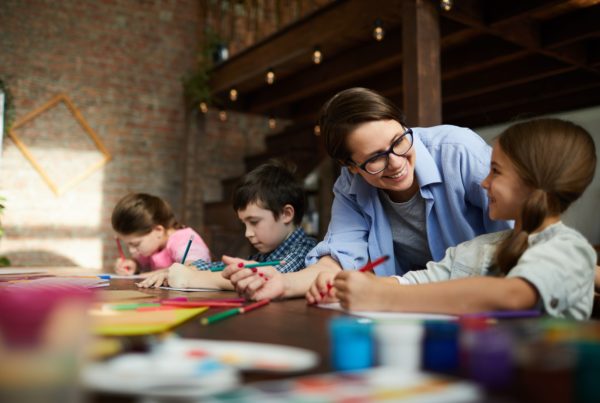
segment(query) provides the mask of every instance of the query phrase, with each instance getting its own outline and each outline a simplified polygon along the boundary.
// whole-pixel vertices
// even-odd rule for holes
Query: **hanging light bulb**
[[[321,132],[321,130],[319,125],[315,125],[314,128],[314,135],[316,136],[320,136]]]
[[[323,56],[321,51],[319,47],[315,47],[315,48],[312,55],[312,59],[315,65],[316,64],[320,64]]]
[[[271,130],[275,129],[277,124],[276,119],[272,116],[270,116],[268,120],[268,125]]]
[[[206,113],[208,112],[208,106],[206,102],[200,102],[199,107],[200,111],[205,114]]]
[[[376,40],[379,41],[383,40],[385,33],[381,19],[377,18],[374,24],[373,35]]]
[[[274,83],[275,79],[275,74],[273,70],[274,69],[269,69],[266,74],[266,82],[270,85],[272,85]]]
[[[453,0],[441,0],[440,3],[440,5],[441,9],[447,12],[451,10],[453,5]]]
[[[225,122],[227,119],[227,114],[225,110],[220,110],[219,113],[219,117],[220,121]]]
[[[229,96],[231,101],[236,101],[238,97],[238,91],[234,88],[232,88],[229,92]]]

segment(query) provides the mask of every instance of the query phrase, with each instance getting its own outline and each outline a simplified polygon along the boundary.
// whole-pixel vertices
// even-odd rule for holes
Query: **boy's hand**
[[[137,286],[141,288],[156,288],[160,287],[164,285],[169,285],[168,280],[169,273],[169,269],[161,269],[152,272],[142,281],[140,283],[136,283]]]
[[[116,260],[115,265],[115,273],[119,275],[134,275],[137,269],[137,262],[131,259],[120,259],[120,258]]]
[[[195,267],[187,266],[180,263],[173,263],[168,270],[168,283],[171,287],[182,288],[191,288],[191,281],[193,277],[198,271]]]
[[[314,281],[305,295],[308,304],[317,304],[323,302],[333,302],[337,300],[334,296],[333,284],[334,278],[336,274],[331,272],[321,272]]]
[[[390,287],[390,283],[383,278],[377,278],[373,273],[363,273],[355,271],[342,271],[335,276],[334,283],[334,296],[339,300],[342,307],[348,310],[384,310],[384,291]],[[396,289],[395,292],[401,292],[401,289]]]

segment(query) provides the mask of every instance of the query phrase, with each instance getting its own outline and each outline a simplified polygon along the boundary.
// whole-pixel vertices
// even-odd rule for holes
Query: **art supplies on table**
[[[220,394],[203,401],[212,403],[223,402],[247,403],[260,402],[310,402],[329,403],[352,402],[396,402],[400,401],[419,402],[460,402],[464,403],[484,401],[485,396],[482,390],[472,382],[425,373],[399,370],[391,367],[381,367],[358,372],[321,374],[274,381],[267,381],[255,383],[224,394]]]
[[[191,398],[198,399],[219,392],[230,390],[239,384],[240,379],[238,370],[231,366],[224,364],[209,356],[200,357],[191,355],[183,356],[177,356],[159,351],[143,354],[125,354],[103,362],[90,363],[83,369],[81,378],[83,386],[89,390],[130,395],[169,399],[176,399]]]
[[[98,277],[105,280],[118,279],[132,280],[136,280],[145,278],[145,276],[140,274],[136,275],[127,275],[107,274],[99,274]]]
[[[20,288],[39,287],[63,289],[67,290],[74,287],[95,288],[107,286],[110,284],[106,281],[95,276],[65,277],[56,277],[48,277],[19,281],[3,283],[0,283],[3,286],[11,288]]]
[[[207,306],[198,308],[163,310],[154,310],[142,311],[138,310],[120,311],[113,311],[101,309],[96,309],[90,310],[90,315],[92,319],[92,332],[97,335],[106,336],[129,336],[153,334],[163,332],[175,327],[186,321],[207,310]]]
[[[309,350],[281,345],[262,343],[231,341],[224,341],[197,339],[185,339],[173,337],[167,339],[157,347],[162,352],[174,357],[196,356],[203,357],[208,356],[216,359],[222,363],[233,366],[241,370],[262,371],[282,373],[291,373],[303,371],[313,368],[319,363],[319,357],[317,353]]]
[[[175,291],[192,292],[210,292],[221,291],[220,289],[214,288],[179,288],[175,287],[161,286],[160,289],[167,290]]]
[[[201,323],[205,325],[211,324],[229,317],[234,316],[248,312],[266,305],[270,303],[270,299],[264,299],[250,304],[224,311],[218,313],[207,317],[202,318]]]
[[[336,310],[344,312],[350,315],[368,318],[378,321],[392,321],[396,320],[411,321],[440,320],[443,321],[453,321],[458,320],[459,316],[441,314],[419,313],[397,312],[367,311],[348,311],[342,308],[338,301],[333,303],[322,303],[315,306],[319,308]]]
[[[138,291],[134,290],[100,290],[96,292],[96,296],[100,301],[107,302],[121,301],[134,300],[146,298],[155,298],[155,296]]]

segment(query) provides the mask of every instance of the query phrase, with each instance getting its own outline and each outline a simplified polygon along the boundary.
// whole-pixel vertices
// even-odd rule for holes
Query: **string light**
[[[385,33],[381,19],[377,18],[374,24],[373,35],[376,40],[379,41],[383,40]]]
[[[208,112],[208,106],[206,102],[200,102],[199,107],[200,111],[205,114]]]
[[[219,119],[223,122],[225,122],[227,119],[227,114],[225,110],[220,110],[219,113]]]
[[[323,56],[321,51],[319,47],[315,47],[315,48],[312,55],[312,59],[315,65],[316,64],[320,64]]]
[[[314,128],[314,135],[316,136],[320,136],[321,132],[321,130],[319,125],[315,125]]]
[[[447,12],[451,10],[453,5],[453,0],[441,0],[440,3],[440,5],[441,9]]]
[[[231,101],[236,101],[238,97],[238,91],[234,88],[232,88],[229,92],[229,96]]]
[[[273,70],[274,69],[269,69],[266,74],[266,82],[270,85],[272,85],[274,83],[275,79],[275,74]]]
[[[275,129],[277,124],[276,119],[272,116],[270,116],[268,120],[268,125],[271,130]]]

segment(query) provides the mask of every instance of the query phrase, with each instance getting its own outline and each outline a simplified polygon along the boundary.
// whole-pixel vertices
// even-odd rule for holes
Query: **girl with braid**
[[[561,222],[561,216],[571,204],[580,197],[593,178],[596,166],[595,145],[589,133],[573,123],[556,119],[538,119],[513,125],[500,134],[493,148],[490,172],[482,183],[489,200],[489,217],[494,220],[515,220],[514,229],[483,235],[448,249],[442,261],[427,263],[426,269],[409,272],[401,277],[378,278],[371,274],[352,271],[342,271],[335,277],[331,297],[339,299],[345,309],[356,310],[403,311],[460,314],[488,311],[538,309],[551,316],[576,319],[590,318],[593,302],[596,253],[583,235]]]

